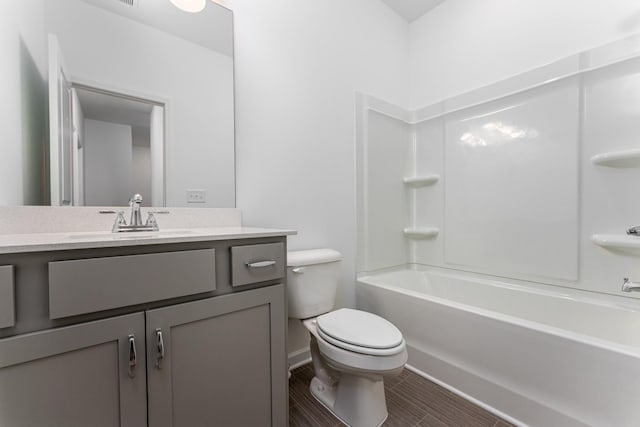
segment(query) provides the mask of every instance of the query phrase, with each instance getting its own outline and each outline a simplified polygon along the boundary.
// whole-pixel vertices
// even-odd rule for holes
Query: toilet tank
[[[339,252],[329,249],[315,249],[311,250],[293,251],[287,253],[287,274],[288,314],[289,318],[304,319],[317,316],[331,311],[334,307],[337,287],[340,275],[340,261],[343,257]]]

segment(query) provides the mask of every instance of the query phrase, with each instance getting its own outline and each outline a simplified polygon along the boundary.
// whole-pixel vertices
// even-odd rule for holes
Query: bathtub
[[[640,309],[635,300],[605,296],[596,300],[581,292],[448,270],[416,267],[359,276],[356,287],[358,308],[376,313],[390,320],[402,331],[408,346],[410,368],[518,425],[543,426],[640,426]]]

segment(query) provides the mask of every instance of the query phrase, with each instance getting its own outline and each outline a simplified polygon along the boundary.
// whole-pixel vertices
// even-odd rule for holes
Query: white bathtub
[[[393,322],[404,334],[409,350],[409,365],[453,390],[518,424],[536,426],[640,426],[640,310],[635,302],[607,297],[605,301],[591,299],[576,291],[555,291],[531,284],[511,282],[447,270],[422,268],[418,270],[399,270],[359,277],[357,286],[358,308],[376,313]]]

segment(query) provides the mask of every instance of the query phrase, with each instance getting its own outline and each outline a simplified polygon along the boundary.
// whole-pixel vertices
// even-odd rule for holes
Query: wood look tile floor
[[[494,415],[438,385],[406,369],[401,375],[384,382],[389,415],[383,426],[390,427],[508,427],[513,425],[500,419]],[[289,382],[289,407],[290,427],[336,427],[344,425],[330,414],[310,393],[309,385],[313,376],[313,367],[307,364],[292,371],[292,375]]]

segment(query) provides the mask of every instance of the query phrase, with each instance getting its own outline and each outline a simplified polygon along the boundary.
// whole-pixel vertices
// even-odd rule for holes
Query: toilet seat
[[[362,347],[357,347],[355,351],[342,347],[347,347],[347,343],[336,340],[340,345],[335,345],[320,335],[320,329],[318,326],[318,318],[311,318],[303,321],[303,325],[312,335],[312,340],[315,338],[319,351],[323,358],[335,369],[341,371],[356,372],[366,375],[394,375],[403,368],[407,361],[407,354],[406,345],[404,340],[396,347],[389,349],[381,349],[383,352],[387,350],[390,354],[386,355],[382,354],[368,354],[377,349]]]
[[[342,349],[366,355],[377,356],[391,356],[402,352],[405,347],[401,332],[390,322],[374,314],[357,310],[343,308],[320,316],[316,320],[316,328],[319,336],[324,340],[333,345]]]

